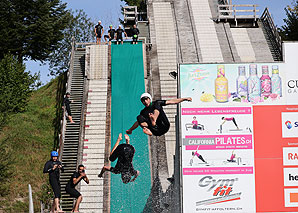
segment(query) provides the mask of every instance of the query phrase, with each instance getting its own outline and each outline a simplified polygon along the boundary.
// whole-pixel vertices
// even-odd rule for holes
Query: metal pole
[[[28,184],[29,190],[29,213],[34,213],[33,201],[32,196],[32,191],[31,186],[32,185]]]

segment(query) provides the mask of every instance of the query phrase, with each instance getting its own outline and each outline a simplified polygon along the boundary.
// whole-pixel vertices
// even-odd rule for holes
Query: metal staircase
[[[260,19],[259,24],[261,27],[263,31],[273,58],[274,58],[274,61],[282,61],[282,42],[281,38],[278,33],[278,31],[269,12],[268,8],[266,8]]]
[[[64,172],[61,173],[60,177],[62,198],[61,199],[61,203],[63,211],[71,211],[73,204],[73,200],[65,191],[65,187],[70,178],[74,171],[76,171],[78,159],[78,152],[80,140],[80,136],[83,113],[84,93],[84,87],[85,57],[85,50],[75,50],[73,58],[73,71],[69,79],[69,84],[68,88],[70,88],[71,97],[70,99],[74,101],[71,104],[71,110],[73,119],[75,123],[67,122],[64,134],[64,138],[63,147],[61,147],[62,154],[62,162],[64,166]]]

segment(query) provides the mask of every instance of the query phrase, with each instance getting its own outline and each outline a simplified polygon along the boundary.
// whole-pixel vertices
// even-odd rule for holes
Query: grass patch
[[[42,173],[45,162],[50,159],[50,152],[53,148],[55,139],[56,101],[58,84],[63,76],[53,79],[50,83],[33,92],[25,112],[16,114],[11,116],[9,121],[0,134],[0,198],[0,208],[6,212],[28,212],[28,184],[31,184],[33,192],[34,204],[35,212],[40,212],[40,199],[42,191],[45,187],[42,185],[48,182],[48,176]]]

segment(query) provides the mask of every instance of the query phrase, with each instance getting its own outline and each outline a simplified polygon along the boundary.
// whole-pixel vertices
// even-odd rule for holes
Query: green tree
[[[38,74],[32,75],[28,72],[25,71],[25,66],[21,63],[19,61],[16,56],[9,54],[4,56],[4,57],[0,62],[0,101],[0,129],[4,125],[8,118],[10,114],[24,111],[29,97],[31,92],[34,88],[34,84],[38,78]]]
[[[59,41],[63,39],[63,32],[69,21],[70,15],[66,8],[66,4],[61,2],[60,0],[0,0],[0,59],[2,59],[6,53],[10,53],[14,55],[17,55],[19,60],[27,59],[45,61],[56,47],[59,45]]]
[[[284,19],[285,25],[282,26],[279,30],[283,40],[298,40],[298,0],[297,0],[293,2],[292,6],[293,7],[289,6],[286,8],[285,9],[287,17],[288,18]]]
[[[64,36],[62,40],[58,42],[58,47],[51,54],[49,59],[50,73],[52,75],[56,75],[64,72],[68,69],[69,65],[70,56],[72,40],[73,36],[76,42],[89,42],[95,39],[94,28],[95,25],[83,10],[77,10],[75,12],[70,10],[70,18],[68,22],[67,26],[63,31]]]

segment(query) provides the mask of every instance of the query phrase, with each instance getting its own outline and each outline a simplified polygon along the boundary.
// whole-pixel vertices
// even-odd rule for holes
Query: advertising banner
[[[298,84],[297,60],[293,60],[290,55],[283,63],[226,64],[180,64],[180,97],[192,97],[192,102],[181,102],[180,120],[182,151],[183,200],[183,212],[224,212],[228,213],[237,212],[298,212]],[[298,50],[298,42],[294,48],[285,48],[285,54],[288,55],[287,50]]]

